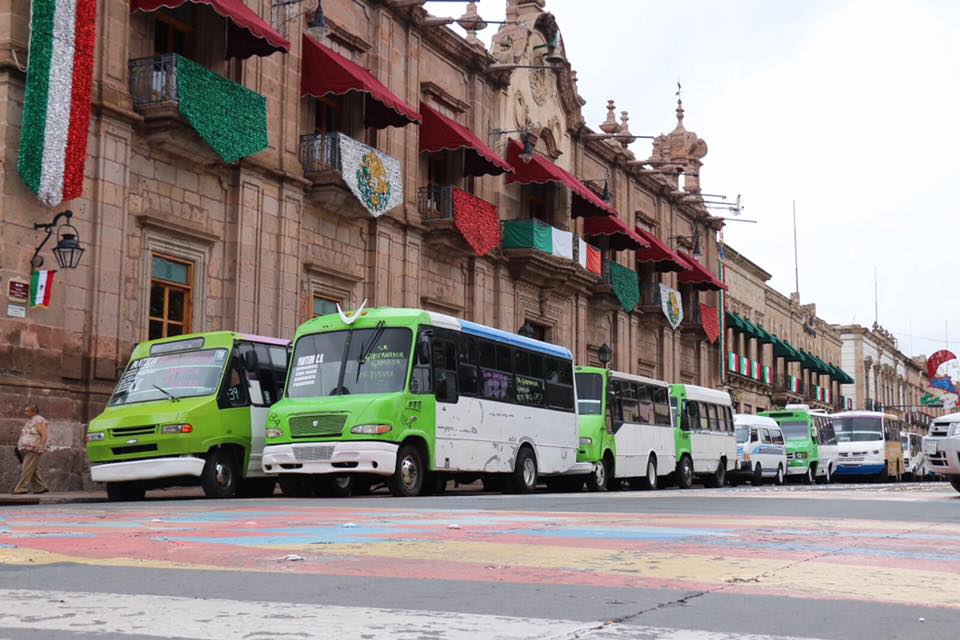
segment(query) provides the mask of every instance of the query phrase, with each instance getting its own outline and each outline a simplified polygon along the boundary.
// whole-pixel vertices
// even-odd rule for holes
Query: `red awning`
[[[727,286],[711,274],[693,258],[682,252],[678,252],[681,258],[691,267],[691,271],[686,271],[678,273],[678,282],[682,284],[691,284],[695,289],[702,290],[726,290]]]
[[[174,9],[189,1],[195,4],[204,4],[209,6],[218,14],[225,18],[228,24],[227,41],[227,58],[247,58],[251,56],[267,56],[278,51],[289,52],[290,44],[255,12],[246,6],[242,0],[130,0],[131,11],[139,10],[148,12],[163,8]]]
[[[423,119],[419,141],[421,151],[432,152],[464,150],[464,173],[475,176],[486,175],[498,175],[511,172],[512,168],[467,128],[421,102],[420,109]]]
[[[301,66],[301,94],[319,98],[328,95],[342,95],[352,92],[365,93],[364,122],[366,126],[381,129],[389,126],[402,127],[412,123],[419,124],[422,120],[420,114],[395,95],[366,69],[335,52],[304,33],[302,40],[303,56]]]
[[[573,197],[571,217],[616,216],[617,211],[588,188],[578,179],[567,171],[551,162],[541,155],[535,153],[532,159],[526,163],[519,157],[524,147],[516,140],[510,138],[507,148],[507,161],[515,172],[507,177],[507,183],[516,182],[522,184],[542,184],[552,182],[563,184],[571,190]]]
[[[636,252],[636,262],[641,263],[656,263],[657,271],[689,271],[693,269],[679,255],[656,237],[656,235],[637,226],[636,232],[650,244],[650,248]]]
[[[609,248],[617,251],[629,249],[638,250],[647,248],[651,246],[646,240],[633,231],[616,216],[597,216],[584,219],[584,237],[606,236],[609,241]]]

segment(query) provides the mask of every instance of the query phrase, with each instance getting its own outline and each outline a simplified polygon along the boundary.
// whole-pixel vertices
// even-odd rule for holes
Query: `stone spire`
[[[702,159],[707,153],[707,144],[694,133],[686,130],[683,123],[685,113],[681,99],[678,98],[676,111],[677,125],[669,134],[658,136],[653,143],[652,160],[675,163],[684,173],[684,190],[691,193],[700,193],[699,175],[702,164]]]

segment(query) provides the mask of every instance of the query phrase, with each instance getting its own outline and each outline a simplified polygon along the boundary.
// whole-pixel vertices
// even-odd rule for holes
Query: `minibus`
[[[701,478],[707,487],[722,487],[726,480],[726,473],[736,467],[737,452],[731,400],[729,393],[687,384],[671,384],[670,389],[675,439],[676,472],[675,477],[679,488],[690,488],[696,475]]]
[[[272,495],[277,480],[263,472],[261,461],[267,410],[281,397],[286,374],[289,342],[279,339],[224,331],[190,334],[142,342],[136,346],[103,412],[91,421],[85,438],[92,480],[105,484],[109,499],[143,499],[146,490],[166,486],[200,484],[206,496],[219,498]]]
[[[580,432],[577,462],[594,464],[594,471],[585,478],[589,491],[603,491],[609,488],[619,488],[624,480],[628,481],[631,488],[657,489],[661,478],[672,474],[675,469],[675,442],[669,400],[669,385],[661,381],[596,367],[578,366],[575,373]]]
[[[285,477],[348,476],[365,483],[385,481],[394,496],[412,496],[442,492],[450,479],[466,482],[479,478],[504,490],[522,493],[532,492],[541,477],[584,474],[593,470],[592,463],[577,464],[579,438],[572,354],[565,348],[441,314],[415,309],[361,307],[357,312],[322,315],[301,325],[296,332],[285,395],[269,412],[262,470]]]
[[[787,453],[783,434],[779,425],[774,419],[762,415],[734,414],[734,421],[738,463],[736,468],[729,473],[730,484],[736,486],[739,482],[749,480],[753,486],[761,486],[766,479],[772,479],[777,486],[783,485],[787,466]]]
[[[860,410],[837,413],[830,416],[838,442],[839,449],[838,462],[835,472],[838,476],[851,476],[886,481],[892,479],[899,481],[902,477],[904,468],[901,440],[901,423],[894,415],[881,412]]]

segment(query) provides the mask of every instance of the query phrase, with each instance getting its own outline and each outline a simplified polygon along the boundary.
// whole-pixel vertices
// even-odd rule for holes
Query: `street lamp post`
[[[73,213],[69,209],[57,214],[50,223],[34,223],[34,229],[47,231],[45,237],[37,247],[30,261],[31,268],[36,270],[43,266],[44,260],[40,253],[56,229],[58,236],[57,243],[52,251],[61,269],[75,269],[78,265],[85,250],[81,246],[77,229],[70,223]],[[62,219],[66,219],[64,223],[57,227]]]
[[[607,343],[603,343],[598,350],[598,357],[600,361],[603,368],[609,368],[610,364],[612,360],[612,350]]]

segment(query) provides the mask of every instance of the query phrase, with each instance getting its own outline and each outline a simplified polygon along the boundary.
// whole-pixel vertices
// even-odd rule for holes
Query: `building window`
[[[154,13],[154,51],[155,55],[174,53],[190,58],[194,55],[195,23],[194,5],[190,3],[185,3],[175,9],[168,9],[162,8]]]
[[[532,184],[526,186],[527,192],[527,205],[528,217],[532,219],[537,219],[550,225],[551,220],[548,209],[547,186],[540,184]]]
[[[315,99],[315,119],[314,126],[316,134],[323,134],[337,132],[341,130],[342,121],[341,117],[342,109],[342,100],[338,98],[328,98]]]
[[[336,313],[339,300],[315,294],[313,298],[313,317]]]
[[[190,323],[193,287],[192,276],[193,267],[192,263],[160,255],[154,254],[151,263],[151,277],[148,340],[191,333]]]
[[[427,184],[433,186],[444,186],[450,184],[449,158],[445,152],[427,154]]]

